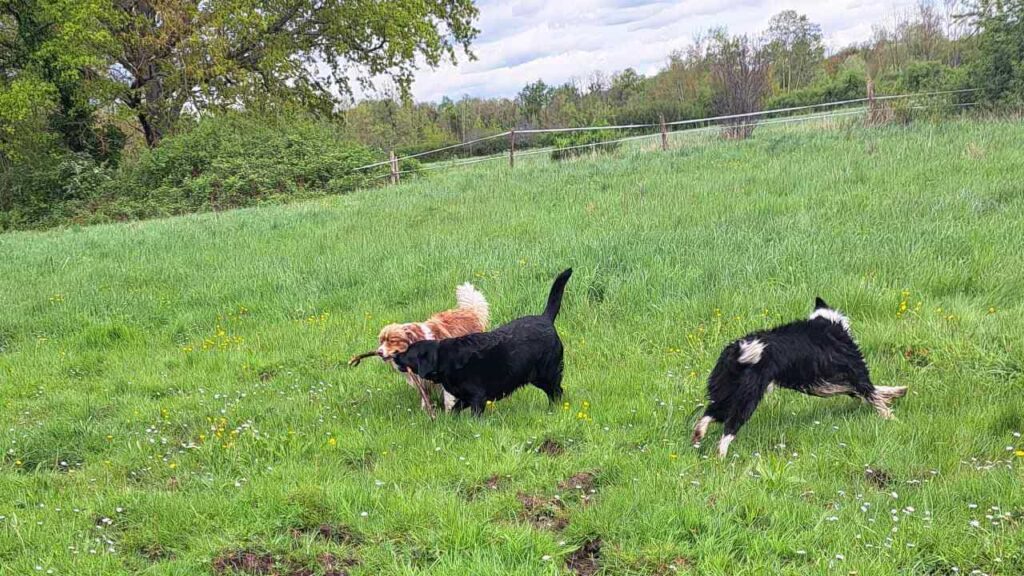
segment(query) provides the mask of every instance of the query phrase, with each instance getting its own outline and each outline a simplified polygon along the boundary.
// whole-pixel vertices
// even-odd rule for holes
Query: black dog
[[[816,298],[815,308],[808,320],[794,322],[769,330],[752,333],[728,345],[723,351],[708,380],[709,403],[695,428],[692,439],[695,446],[700,444],[711,421],[724,422],[724,435],[719,444],[719,455],[724,457],[737,432],[751,416],[772,383],[810,395],[824,397],[843,395],[860,398],[874,407],[884,419],[891,417],[889,405],[893,399],[906,395],[906,387],[876,387],[871,383],[867,366],[859,348],[850,335],[849,319],[830,307],[820,298]]]
[[[551,289],[546,308],[542,315],[518,318],[492,331],[436,341],[418,341],[403,352],[392,357],[400,370],[412,372],[422,378],[441,384],[448,393],[456,397],[455,412],[470,407],[474,415],[481,415],[488,401],[502,398],[530,382],[544,391],[552,403],[562,396],[563,347],[554,326],[554,321],[559,312],[565,287],[572,273],[572,269],[567,269],[556,278]]]

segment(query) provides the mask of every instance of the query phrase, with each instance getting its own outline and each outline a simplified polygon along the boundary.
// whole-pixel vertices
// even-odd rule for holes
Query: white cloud
[[[733,33],[755,33],[764,29],[771,16],[785,9],[794,9],[822,26],[826,42],[832,48],[867,39],[873,25],[890,22],[895,14],[914,4],[914,0],[794,0],[689,0],[682,2],[635,0],[583,0],[576,2],[550,2],[541,0],[479,1],[481,34],[472,48],[478,60],[467,62],[464,56],[457,65],[447,64],[436,70],[424,69],[417,74],[412,93],[417,101],[433,101],[448,96],[456,99],[465,94],[473,96],[514,96],[524,84],[540,78],[550,84],[557,84],[575,77],[585,77],[595,70],[612,72],[632,67],[645,74],[654,73],[663,65],[672,51],[686,47],[696,35],[714,26],[725,26]]]

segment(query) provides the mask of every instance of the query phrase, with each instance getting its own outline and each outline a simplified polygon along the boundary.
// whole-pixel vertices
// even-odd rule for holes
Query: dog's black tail
[[[561,303],[565,287],[572,273],[572,269],[570,268],[561,273],[555,280],[550,291],[547,303],[543,316],[547,318],[553,323],[560,310]]]

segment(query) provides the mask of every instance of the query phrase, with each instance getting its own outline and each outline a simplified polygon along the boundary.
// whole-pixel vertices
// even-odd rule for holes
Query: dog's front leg
[[[432,402],[430,400],[426,382],[419,377],[409,372],[407,376],[408,383],[420,394],[421,402],[421,409],[428,413],[431,419],[435,419],[435,415]]]
[[[442,393],[444,408],[446,412],[451,412],[455,406],[458,400],[455,396],[451,394],[446,390],[442,387]]]

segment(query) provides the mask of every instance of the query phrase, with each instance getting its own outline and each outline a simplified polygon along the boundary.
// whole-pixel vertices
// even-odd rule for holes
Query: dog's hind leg
[[[741,377],[739,383],[732,396],[728,414],[724,419],[724,434],[719,444],[719,457],[724,458],[727,454],[730,444],[735,438],[738,431],[749,419],[763,398],[772,379],[761,372],[748,370]]]
[[[903,397],[906,393],[907,387],[889,387],[873,386],[872,391],[864,400],[872,405],[881,416],[886,419],[892,418],[892,414],[890,405],[896,398]]]
[[[853,379],[854,389],[854,394],[873,406],[881,417],[887,419],[893,418],[890,405],[896,398],[903,397],[907,392],[907,387],[884,387],[872,385],[866,366],[859,366]]]
[[[700,419],[695,426],[691,440],[692,445],[695,447],[699,447],[701,442],[706,434],[708,426],[714,421],[714,417],[708,414],[706,410],[704,414]]]
[[[562,361],[560,360],[547,369],[545,374],[537,375],[533,383],[537,387],[544,391],[551,403],[555,403],[559,401],[564,393],[561,384],[563,376],[563,368]]]

